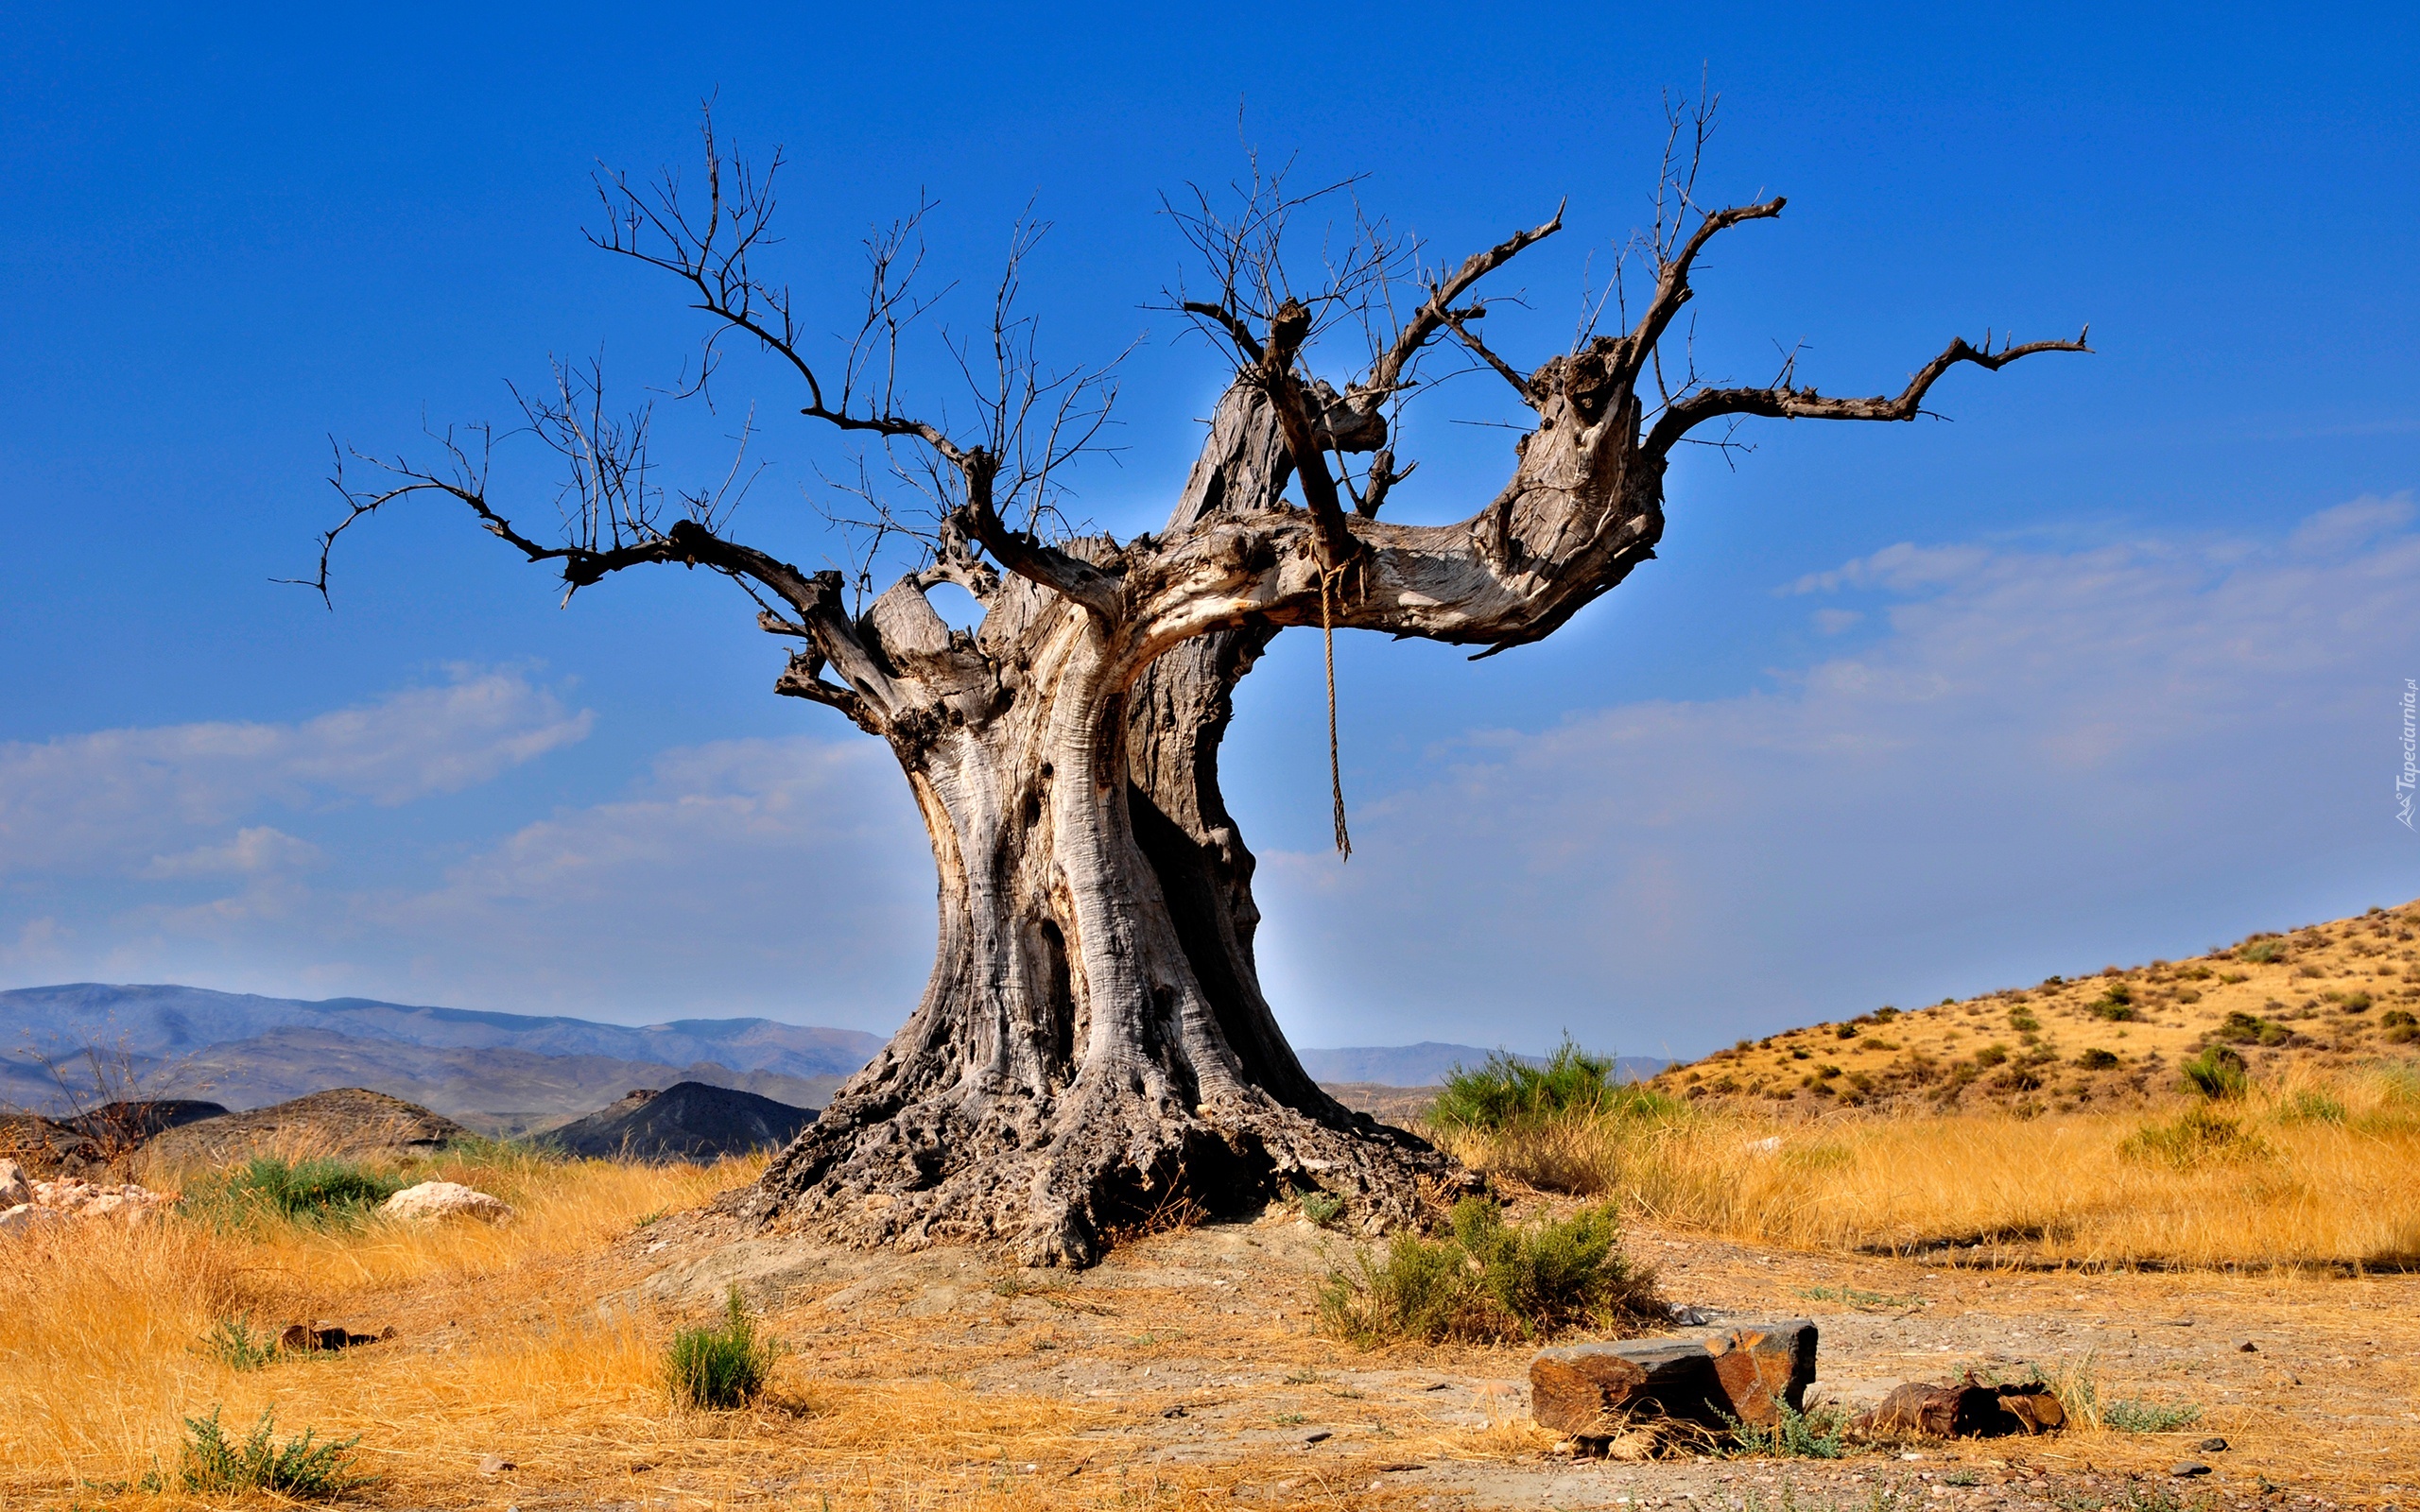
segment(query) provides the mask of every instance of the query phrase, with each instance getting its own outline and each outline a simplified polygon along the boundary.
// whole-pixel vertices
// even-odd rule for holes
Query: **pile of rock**
[[[131,1183],[105,1185],[69,1177],[29,1183],[16,1161],[0,1160],[0,1233],[23,1232],[43,1225],[73,1219],[116,1218],[128,1222],[143,1222],[157,1209],[174,1203],[175,1197]]]
[[[1530,1366],[1532,1414],[1541,1425],[1564,1435],[1574,1448],[1656,1452],[1707,1431],[1775,1427],[1785,1412],[1805,1412],[1804,1393],[1816,1378],[1817,1328],[1810,1320],[1795,1319],[1673,1336],[1581,1345],[1543,1350]],[[1971,1372],[1955,1384],[1910,1383],[1895,1388],[1880,1405],[1840,1425],[1859,1437],[1883,1439],[1975,1437],[2053,1433],[2066,1422],[2062,1401],[2047,1384],[1983,1383]]]

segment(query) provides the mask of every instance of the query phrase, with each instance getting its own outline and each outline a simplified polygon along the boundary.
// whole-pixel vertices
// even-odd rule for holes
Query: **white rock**
[[[514,1211],[500,1199],[458,1182],[427,1181],[397,1192],[383,1204],[382,1211],[398,1218],[433,1220],[464,1215],[493,1223],[511,1216]]]
[[[32,1190],[17,1161],[0,1159],[0,1211],[30,1203],[34,1200]]]
[[[0,1212],[0,1234],[18,1234],[61,1221],[62,1215],[52,1210],[21,1202]]]

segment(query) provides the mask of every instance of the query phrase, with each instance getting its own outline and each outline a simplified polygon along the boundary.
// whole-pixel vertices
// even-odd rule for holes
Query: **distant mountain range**
[[[1470,1045],[1426,1041],[1407,1046],[1297,1050],[1300,1060],[1315,1080],[1326,1083],[1369,1084],[1408,1088],[1440,1085],[1456,1067],[1477,1068],[1485,1061],[1491,1052]],[[1623,1057],[1616,1058],[1616,1076],[1625,1081],[1644,1080],[1671,1062],[1655,1057]],[[1544,1057],[1524,1055],[1518,1058],[1535,1063]]]
[[[65,1099],[36,1056],[78,1062],[61,1068],[89,1080],[84,1052],[96,1049],[116,1074],[131,1073],[148,1095],[208,1096],[235,1108],[257,1107],[337,1086],[365,1086],[493,1131],[520,1131],[592,1111],[634,1089],[694,1081],[739,1089],[794,1105],[819,1107],[883,1045],[885,1038],[858,1031],[787,1024],[763,1019],[695,1020],[643,1026],[387,1003],[353,998],[310,1002],[172,986],[77,984],[0,991],[0,1101],[55,1111]]]
[[[335,1087],[358,1086],[399,1097],[493,1133],[546,1128],[614,1102],[636,1088],[664,1089],[684,1081],[731,1088],[797,1106],[818,1108],[886,1042],[876,1034],[760,1019],[690,1020],[642,1026],[340,998],[316,1002],[230,993],[180,986],[85,984],[0,990],[0,1104],[58,1112],[66,1101],[41,1057],[89,1081],[88,1050],[113,1065],[112,1083],[131,1074],[144,1096],[204,1096],[240,1110]],[[1488,1053],[1475,1046],[1427,1042],[1409,1046],[1302,1050],[1304,1066],[1320,1082],[1418,1087],[1438,1084],[1455,1065],[1478,1065]],[[1619,1062],[1626,1078],[1652,1074],[1664,1062],[1630,1057]]]

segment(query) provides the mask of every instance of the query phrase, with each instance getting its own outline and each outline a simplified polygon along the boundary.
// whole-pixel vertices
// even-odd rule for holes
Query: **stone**
[[[23,1234],[64,1220],[64,1215],[55,1210],[27,1203],[20,1203],[0,1212],[0,1234]]]
[[[445,1181],[427,1181],[398,1191],[382,1205],[381,1211],[391,1216],[410,1220],[438,1220],[460,1216],[493,1222],[511,1217],[514,1211],[499,1198],[459,1183]]]
[[[1863,1433],[1880,1435],[1898,1435],[1940,1438],[2036,1435],[2064,1427],[2066,1411],[2054,1393],[2045,1386],[2026,1384],[1983,1385],[1970,1371],[1960,1383],[1945,1386],[1927,1383],[1908,1383],[1893,1389],[1877,1407],[1857,1418],[1854,1426]]]
[[[1622,1432],[1630,1418],[1641,1416],[1674,1418],[1720,1428],[1727,1418],[1767,1427],[1778,1421],[1781,1404],[1801,1411],[1806,1388],[1814,1381],[1818,1329],[1810,1320],[1740,1326],[1709,1334],[1583,1344],[1542,1350],[1530,1369],[1533,1417],[1544,1427],[1574,1437],[1601,1438]]]
[[[2204,1452],[2224,1452],[2230,1448],[2228,1441],[2223,1436],[2211,1436],[2201,1441],[2197,1447]]]
[[[514,1463],[499,1455],[492,1453],[483,1457],[479,1466],[479,1473],[484,1476],[492,1477],[518,1469]]]
[[[375,1334],[353,1332],[343,1327],[322,1321],[314,1325],[291,1324],[281,1332],[279,1349],[292,1352],[329,1351],[390,1340],[395,1337],[395,1331],[390,1325]]]
[[[2190,1478],[2205,1476],[2211,1473],[2211,1467],[2198,1462],[2188,1461],[2176,1465],[2171,1470],[2171,1475],[2180,1478]]]
[[[32,1203],[34,1198],[33,1191],[18,1163],[10,1160],[0,1160],[0,1211]]]

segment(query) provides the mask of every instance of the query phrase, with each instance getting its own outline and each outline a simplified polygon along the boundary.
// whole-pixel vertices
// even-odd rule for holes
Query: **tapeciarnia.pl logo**
[[[2408,830],[2414,830],[2413,802],[2415,784],[2420,784],[2420,763],[2414,760],[2420,753],[2420,679],[2407,679],[2401,700],[2401,728],[2402,767],[2396,779],[2398,819]]]

